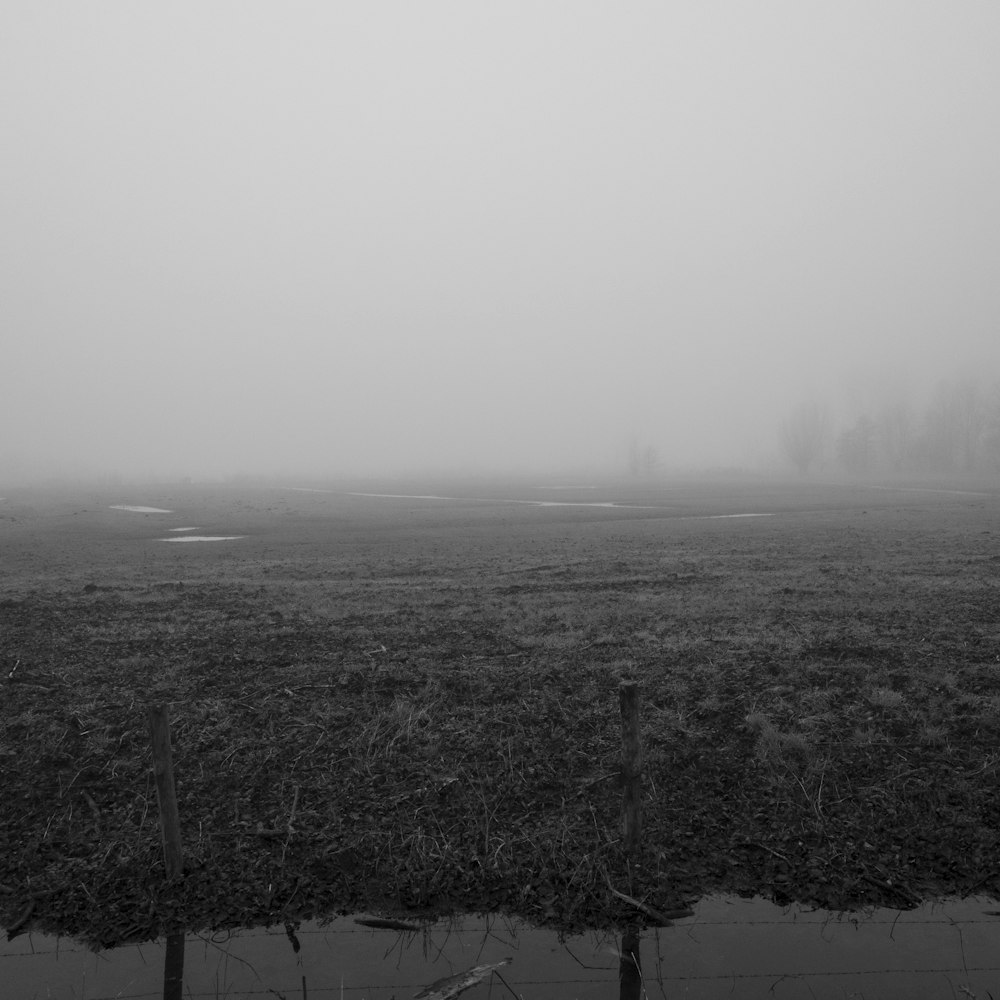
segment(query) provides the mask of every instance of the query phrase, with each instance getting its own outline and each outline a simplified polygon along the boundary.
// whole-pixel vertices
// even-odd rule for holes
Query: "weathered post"
[[[623,935],[620,954],[619,971],[620,988],[619,993],[619,1000],[641,1000],[643,993],[643,987],[640,950],[640,938],[639,931],[636,925],[630,925]]]
[[[153,767],[158,799],[160,823],[167,878],[174,879],[182,874],[183,866],[178,807],[172,765],[168,712],[165,705],[149,706],[149,717],[152,747]]]
[[[622,729],[622,787],[623,837],[626,850],[632,859],[638,856],[641,839],[641,787],[642,753],[639,715],[638,685],[635,681],[621,681],[619,695]]]
[[[183,862],[178,806],[172,764],[168,711],[166,705],[149,706],[149,717],[154,775],[156,784],[159,809],[160,825],[167,879],[173,879],[182,876]],[[185,944],[185,934],[182,930],[167,934],[164,962],[163,1000],[182,1000]]]
[[[167,935],[164,963],[163,1000],[183,1000],[183,980],[185,948],[185,934],[182,930]]]

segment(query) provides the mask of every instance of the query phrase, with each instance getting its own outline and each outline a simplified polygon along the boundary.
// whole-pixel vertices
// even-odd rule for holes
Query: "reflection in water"
[[[112,509],[132,512],[147,513],[157,513],[168,514],[173,513],[173,511],[161,508],[148,506],[134,505],[116,504],[109,507]]]
[[[183,1000],[183,984],[185,941],[185,933],[182,931],[169,934],[166,939],[166,946],[164,964],[163,989],[163,1000]]]
[[[551,501],[532,499],[507,498],[462,497],[431,495],[414,495],[352,492],[346,495],[377,499],[401,499],[477,503],[522,505],[542,507],[571,507],[608,508],[630,510],[660,510],[659,506],[646,506],[612,501],[596,502],[568,501]]]
[[[688,1000],[800,1000],[803,996],[826,1000],[854,995],[900,1000],[923,996],[997,997],[1000,922],[996,900],[982,898],[929,904],[914,911],[875,910],[837,915],[801,906],[780,908],[764,901],[723,897],[699,901],[693,917],[680,919],[668,928],[634,928],[624,935],[586,934],[569,938],[498,917],[474,917],[430,923],[405,930],[367,926],[347,917],[215,934],[189,934],[182,957],[180,936],[95,954],[84,946],[30,932],[9,941],[0,935],[0,995],[80,1000],[81,996],[126,996],[163,997],[264,997],[390,1000],[430,990],[450,997],[473,980],[461,999],[507,996],[551,1000],[666,1000],[683,995]]]
[[[159,539],[157,541],[176,543],[206,542],[242,539],[247,536],[207,536],[185,535],[178,535],[178,536]]]
[[[622,939],[619,970],[620,988],[619,995],[621,1000],[639,1000],[642,996],[642,977],[640,947],[640,939],[638,928],[633,925],[628,928]]]

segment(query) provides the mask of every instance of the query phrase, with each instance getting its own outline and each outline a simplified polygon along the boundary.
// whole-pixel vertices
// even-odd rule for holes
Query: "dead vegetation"
[[[150,937],[171,926],[214,927],[357,909],[402,913],[498,910],[568,929],[609,925],[636,914],[624,896],[660,913],[717,889],[812,901],[837,909],[875,902],[905,907],[934,894],[1000,893],[1000,807],[995,792],[1000,762],[1000,627],[996,615],[998,541],[981,510],[940,507],[913,513],[895,509],[743,522],[569,519],[553,526],[530,511],[514,526],[483,516],[460,530],[440,523],[402,537],[362,523],[327,550],[322,520],[295,522],[316,543],[300,562],[263,556],[133,564],[125,575],[82,554],[77,574],[25,587],[9,576],[0,593],[2,704],[0,711],[0,912],[8,929],[29,922],[103,943]],[[646,764],[643,857],[630,862],[620,844],[618,684],[624,676],[640,681]],[[164,881],[145,710],[152,701],[170,704],[186,868],[183,881]]]

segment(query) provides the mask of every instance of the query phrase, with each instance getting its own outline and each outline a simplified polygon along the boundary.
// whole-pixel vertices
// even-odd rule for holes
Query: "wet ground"
[[[642,931],[638,948],[642,979],[621,976],[631,966],[629,957],[622,958],[622,939],[605,932],[564,938],[495,916],[441,921],[417,930],[373,929],[345,916],[323,926],[314,922],[229,933],[186,935],[183,998],[387,999],[407,997],[522,997],[526,1000],[582,1000],[635,997],[662,998],[864,998],[870,1000],[961,997],[969,1000],[1000,996],[1000,918],[996,903],[983,899],[941,902],[913,911],[878,910],[837,915],[801,907],[779,908],[761,900],[717,898],[700,902],[693,916],[664,929]],[[0,971],[6,996],[42,1000],[137,1000],[170,995],[164,992],[165,944],[159,942],[94,953],[70,941],[32,934],[0,945]]]
[[[233,923],[280,917],[292,896],[311,912],[380,905],[405,879],[395,867],[376,885],[377,859],[414,845],[404,887],[417,894],[430,886],[450,905],[502,909],[573,927],[612,924],[623,911],[594,859],[607,863],[616,884],[645,899],[687,902],[714,891],[753,891],[840,907],[997,890],[997,692],[996,493],[908,489],[902,492],[799,489],[795,492],[623,495],[610,506],[412,499],[278,490],[136,495],[162,507],[121,509],[118,496],[5,504],[2,649],[7,758],[0,902],[10,927],[30,902],[50,926],[111,942],[179,921],[206,926],[233,904]],[[643,935],[637,997],[1000,997],[997,903],[979,900],[852,916],[717,899],[671,928]],[[462,996],[581,997],[619,995],[620,941],[606,934],[568,939],[496,918],[402,933],[372,930],[347,920],[324,926],[284,928],[186,940],[185,997],[412,997],[436,981],[511,958]],[[160,997],[165,949],[153,944],[99,953],[32,933],[0,949],[0,997]],[[644,822],[656,879],[635,888],[625,882],[605,832],[617,829],[619,794],[605,779],[618,765],[617,683],[626,670],[644,682],[649,792]],[[185,843],[201,874],[181,903],[160,891],[144,702],[153,693],[176,709]],[[458,831],[444,863],[414,817],[430,816]],[[162,536],[219,538],[240,531],[224,545],[159,546]]]

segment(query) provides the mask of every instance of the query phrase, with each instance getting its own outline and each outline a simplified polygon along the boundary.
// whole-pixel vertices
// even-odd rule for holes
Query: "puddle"
[[[378,493],[349,492],[348,495],[361,497],[376,498],[409,499],[440,501],[459,501],[463,499],[474,502],[489,502],[480,500],[477,498],[462,498],[434,495],[410,495]]]
[[[459,497],[432,495],[413,495],[351,492],[346,495],[369,498],[400,499],[436,501],[526,505],[544,507],[573,507],[608,508],[630,510],[660,510],[665,508],[654,506],[644,506],[615,502],[591,502],[551,501],[531,499],[504,498]]]
[[[173,513],[173,511],[149,506],[125,505],[120,504],[116,505],[110,505],[110,509],[144,513],[161,513],[166,514]]]
[[[699,902],[692,917],[625,941],[610,932],[565,937],[495,916],[438,922],[409,930],[371,928],[345,916],[322,926],[314,922],[235,932],[176,935],[168,940],[96,953],[68,940],[31,934],[0,943],[0,973],[9,996],[55,1000],[95,1000],[107,997],[281,997],[287,1000],[389,1000],[404,997],[438,998],[515,996],[530,1000],[620,1000],[729,997],[738,1000],[811,997],[817,1000],[860,996],[885,1000],[959,996],[972,1000],[996,996],[1000,956],[1000,918],[989,915],[998,904],[980,899],[941,902],[908,912],[885,910],[839,915],[799,907],[779,908],[765,901],[722,898]],[[165,976],[183,966],[183,983],[165,987]],[[640,976],[630,955],[638,955]]]
[[[922,487],[890,486],[871,485],[869,489],[893,492],[913,492],[948,495],[963,496],[986,497],[994,497],[996,493],[978,491]]]
[[[582,502],[560,501],[513,500],[507,502],[545,507],[569,507],[608,508],[638,510],[659,510],[664,508],[652,506],[645,506],[615,502]]]
[[[719,519],[742,518],[769,517],[777,516],[772,512],[762,512],[758,513],[738,513],[707,515],[695,515],[692,519]]]
[[[605,509],[635,511],[668,511],[672,508],[660,505],[643,505],[611,501],[564,501],[510,498],[457,497],[449,496],[351,492],[346,495],[366,498],[478,503],[523,505],[541,507],[601,508]],[[777,515],[772,512],[739,512],[735,513],[708,515],[678,515],[676,520],[772,517]],[[326,492],[311,489],[309,492]],[[295,488],[305,492],[303,488]]]
[[[247,537],[242,535],[236,536],[216,536],[194,535],[177,535],[179,536],[157,539],[158,541],[175,543],[186,542],[212,542],[228,540],[237,540]],[[171,529],[174,530],[197,530],[195,529]]]

